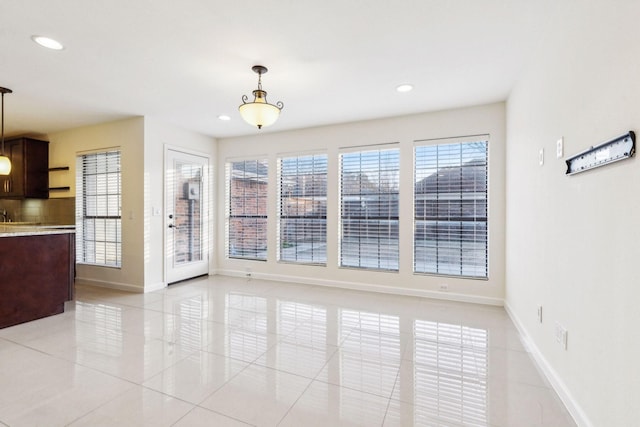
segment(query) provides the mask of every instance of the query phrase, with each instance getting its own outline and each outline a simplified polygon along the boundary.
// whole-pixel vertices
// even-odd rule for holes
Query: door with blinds
[[[165,203],[166,280],[169,284],[206,274],[209,270],[209,255],[208,251],[209,231],[209,206],[208,169],[209,161],[208,157],[167,148],[166,153],[165,181],[166,194]]]

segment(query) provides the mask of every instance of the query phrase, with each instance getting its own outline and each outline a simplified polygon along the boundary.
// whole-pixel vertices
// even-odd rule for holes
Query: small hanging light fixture
[[[274,105],[268,103],[266,98],[267,92],[262,89],[261,76],[269,70],[265,67],[260,65],[256,65],[251,68],[259,76],[257,89],[253,91],[254,98],[253,102],[247,102],[248,98],[245,94],[242,98],[243,103],[239,106],[239,110],[242,117],[246,122],[261,129],[263,127],[269,126],[275,122],[278,118],[281,110],[283,107],[283,102],[278,102]]]
[[[0,165],[0,175],[9,175],[11,171],[11,162],[9,158],[5,155],[4,146],[4,97],[5,93],[12,93],[11,89],[0,87],[0,91],[2,100],[1,105],[1,134],[0,138],[1,142]]]

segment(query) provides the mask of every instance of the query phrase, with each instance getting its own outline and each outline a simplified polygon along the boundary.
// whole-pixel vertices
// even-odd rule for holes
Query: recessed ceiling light
[[[409,84],[402,84],[398,86],[397,85],[396,90],[399,92],[408,92],[412,90],[413,89],[413,85]]]
[[[35,35],[31,37],[34,42],[35,42],[41,46],[54,50],[60,50],[64,49],[64,46],[59,42],[51,38],[44,36]]]
[[[219,120],[224,121],[230,121],[231,119],[231,117],[227,115],[219,115],[218,118]]]

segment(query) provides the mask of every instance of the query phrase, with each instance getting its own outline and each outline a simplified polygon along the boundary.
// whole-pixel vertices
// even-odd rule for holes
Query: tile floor
[[[78,285],[75,306],[63,314],[0,330],[0,426],[323,426],[518,426],[576,426],[519,341],[519,334],[502,308],[246,279],[211,276],[173,285],[162,291],[145,294],[133,294]]]

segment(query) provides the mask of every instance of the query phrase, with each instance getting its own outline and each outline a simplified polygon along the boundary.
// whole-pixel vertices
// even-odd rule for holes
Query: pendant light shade
[[[0,156],[0,175],[9,175],[11,171],[11,164],[10,159],[6,156],[2,155],[4,156]]]
[[[4,146],[4,97],[5,93],[12,93],[11,89],[0,87],[0,91],[2,100],[1,105],[1,119],[0,154],[0,175],[9,175],[11,171],[11,162],[9,158],[5,155]]]
[[[259,75],[258,88],[252,92],[254,97],[253,102],[247,102],[248,98],[245,94],[242,98],[243,102],[239,107],[240,114],[245,121],[251,125],[256,126],[260,129],[264,127],[272,125],[278,119],[280,112],[283,107],[283,103],[279,102],[275,104],[269,104],[266,98],[267,92],[262,89],[261,76],[268,71],[265,66],[256,65],[251,69]]]

